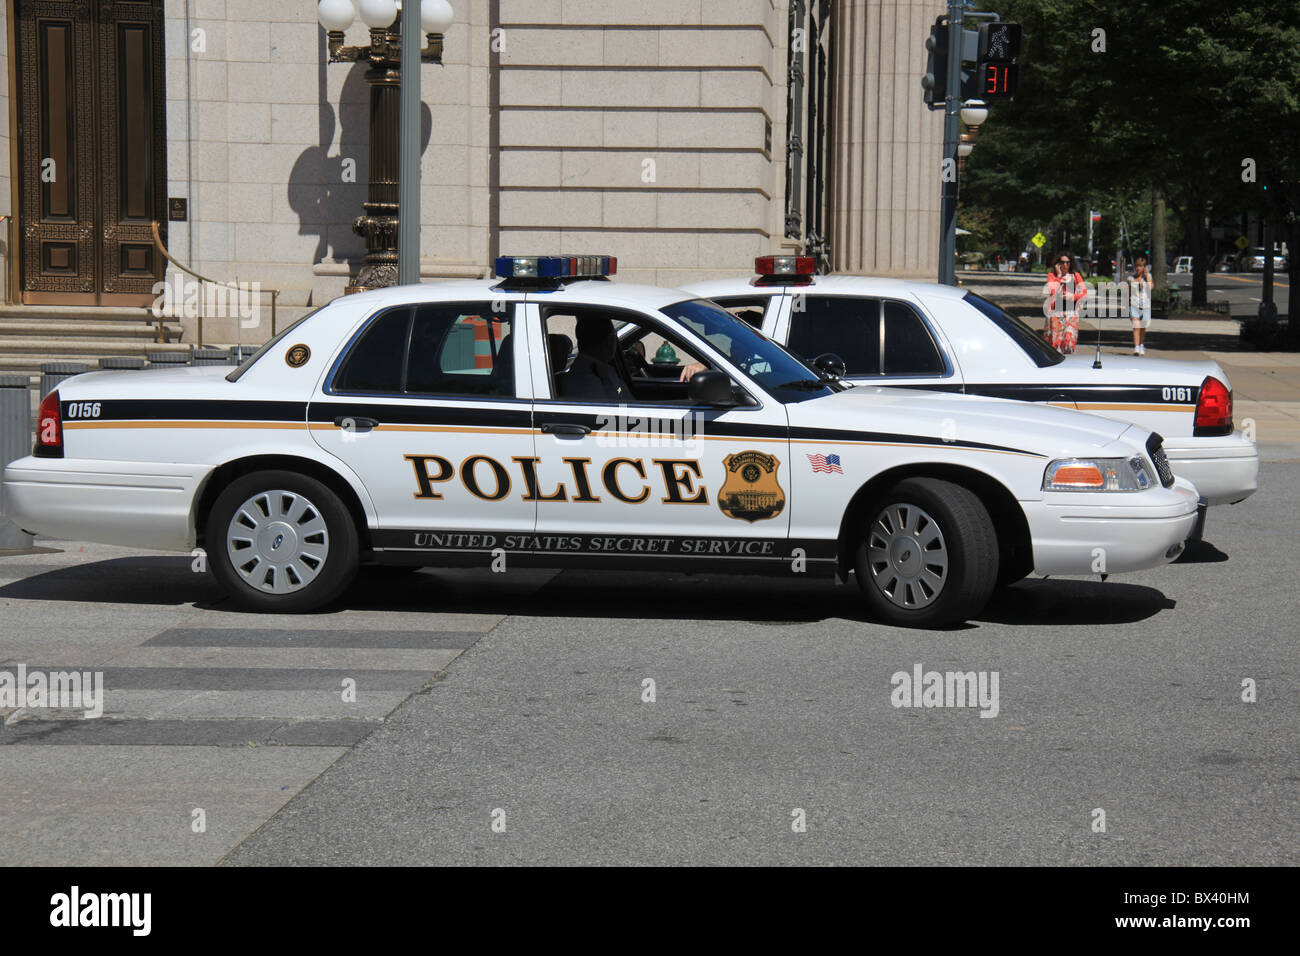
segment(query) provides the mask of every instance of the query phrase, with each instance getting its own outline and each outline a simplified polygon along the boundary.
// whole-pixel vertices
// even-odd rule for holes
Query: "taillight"
[[[38,457],[62,458],[64,454],[59,393],[57,389],[47,394],[40,404],[37,421],[37,435],[33,454]]]
[[[1202,383],[1196,409],[1193,436],[1211,436],[1231,434],[1233,430],[1232,411],[1232,395],[1230,389],[1222,382],[1209,375]]]

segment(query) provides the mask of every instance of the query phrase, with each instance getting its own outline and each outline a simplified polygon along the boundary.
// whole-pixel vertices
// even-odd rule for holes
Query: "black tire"
[[[999,557],[999,571],[995,586],[995,591],[1000,591],[1010,587],[1029,576],[1033,571],[1032,554],[1005,554]]]
[[[337,598],[348,587],[357,573],[359,550],[357,527],[346,506],[330,488],[313,478],[293,472],[270,470],[252,473],[234,480],[220,492],[209,514],[206,529],[207,559],[218,582],[236,603],[248,609],[263,612],[300,612],[315,609]],[[243,515],[237,527],[232,524],[245,504],[259,496],[263,499]],[[230,544],[228,534],[237,538],[247,529],[250,545]],[[290,546],[283,560],[275,552],[287,542]],[[261,531],[253,531],[249,521],[266,522]],[[268,590],[268,583],[288,589],[278,593]],[[272,502],[268,494],[275,491],[287,492]],[[296,528],[304,532],[299,542]],[[246,551],[249,561],[239,561]],[[263,561],[262,565],[253,564],[253,558]],[[301,507],[301,516],[291,513]]]
[[[873,503],[854,557],[857,580],[872,615],[882,621],[908,627],[938,627],[963,622],[983,609],[995,588],[999,569],[998,541],[990,515],[977,496],[964,486],[933,478],[909,478],[897,484]]]

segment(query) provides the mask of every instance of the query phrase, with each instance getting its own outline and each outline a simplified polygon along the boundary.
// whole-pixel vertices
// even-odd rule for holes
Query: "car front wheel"
[[[234,480],[218,496],[210,512],[206,532],[208,559],[220,584],[237,603],[251,610],[275,612],[307,611],[318,607],[341,595],[356,574],[358,562],[358,534],[348,509],[332,490],[313,478],[287,471],[261,471]]]
[[[911,478],[898,483],[877,501],[856,554],[855,568],[859,586],[874,617],[908,627],[934,627],[961,622],[983,609],[997,584],[999,564],[998,539],[989,513],[974,493],[962,486],[941,479]]]

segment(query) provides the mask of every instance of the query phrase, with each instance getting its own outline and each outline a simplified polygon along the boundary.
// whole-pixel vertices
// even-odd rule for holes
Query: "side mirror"
[[[813,362],[813,366],[826,378],[833,380],[838,380],[844,377],[847,371],[846,364],[843,359],[834,353],[827,352],[816,357]]]
[[[690,378],[688,386],[688,394],[694,404],[712,406],[731,406],[736,404],[729,375],[725,372],[714,370],[706,370],[697,373]]]

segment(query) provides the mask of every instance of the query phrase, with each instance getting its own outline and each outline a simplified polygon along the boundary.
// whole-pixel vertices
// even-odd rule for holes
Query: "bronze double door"
[[[152,221],[165,221],[166,150],[163,30],[163,0],[38,0],[16,0],[16,41],[20,278],[24,303],[146,305],[154,299],[153,288],[165,265],[152,240]]]

